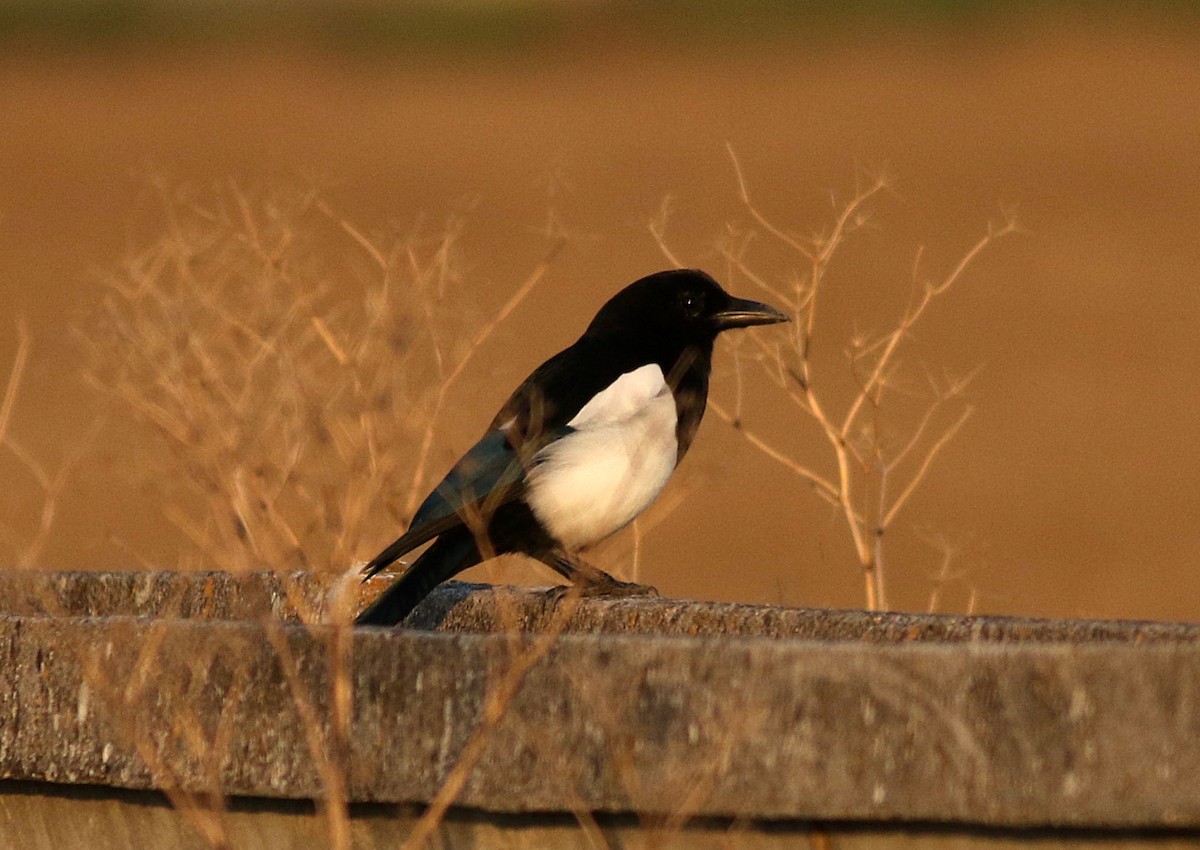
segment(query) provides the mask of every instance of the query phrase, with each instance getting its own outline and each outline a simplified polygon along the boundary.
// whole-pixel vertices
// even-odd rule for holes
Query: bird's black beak
[[[712,315],[712,322],[717,331],[721,331],[729,329],[786,322],[790,320],[788,315],[770,305],[746,299],[732,298],[724,309]]]

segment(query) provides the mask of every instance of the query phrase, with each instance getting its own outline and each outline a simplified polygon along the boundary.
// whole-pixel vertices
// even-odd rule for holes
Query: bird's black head
[[[766,304],[730,296],[708,273],[690,268],[664,271],[641,278],[617,293],[600,310],[586,331],[589,336],[613,335],[617,336],[654,334],[676,343],[708,345],[723,330],[788,321],[786,314]]]

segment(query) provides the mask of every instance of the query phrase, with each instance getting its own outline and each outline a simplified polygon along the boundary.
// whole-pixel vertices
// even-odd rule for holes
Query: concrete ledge
[[[574,816],[563,813],[506,815],[459,808],[449,810],[429,845],[444,850],[477,850],[494,847],[509,850],[595,850],[599,847],[669,850],[790,850],[834,846],[840,850],[960,850],[977,847],[992,850],[1032,845],[1047,850],[1064,847],[1104,850],[1146,848],[1157,850],[1194,847],[1194,837],[1183,831],[1118,832],[1094,830],[963,829],[932,824],[824,824],[695,818],[678,827],[628,815],[596,815],[594,819],[602,839],[583,830]],[[129,850],[135,848],[210,850],[213,846],[176,813],[161,793],[24,782],[8,782],[0,795],[0,847],[28,850]],[[220,818],[230,847],[260,850],[288,850],[329,846],[329,826],[308,800],[231,799]],[[349,808],[352,847],[402,847],[419,817],[420,807],[360,803]]]
[[[631,634],[567,634],[535,665],[501,721],[458,801],[493,812],[573,811],[687,812],[702,816],[1017,826],[1200,827],[1200,650],[1195,626],[866,615],[860,612],[822,613],[649,600],[585,601],[572,625],[580,632],[627,628]],[[274,577],[71,575],[4,575],[0,590],[15,613],[0,616],[0,651],[8,681],[0,696],[0,775],[11,778],[138,788],[178,787],[260,797],[313,798],[325,793],[297,692],[329,739],[331,629],[203,618],[254,610],[288,613]],[[440,786],[479,722],[487,689],[510,663],[511,638],[505,635],[361,629],[350,640],[353,718],[344,761],[350,800],[369,802],[428,801]],[[451,586],[416,613],[441,627],[495,624],[494,594]],[[535,625],[550,603],[543,593],[513,593],[509,600]],[[291,682],[270,637],[274,634],[298,673]],[[129,617],[165,607],[192,619]],[[68,613],[123,615],[50,617],[36,612],[56,607]]]
[[[1200,624],[1147,621],[1084,620],[899,613],[874,613],[856,610],[796,608],[656,598],[608,599],[583,599],[564,628],[571,633],[697,636],[732,636],[885,642],[1070,642],[1181,643],[1200,642]],[[323,613],[335,578],[315,573],[119,572],[0,571],[0,613],[34,616],[108,617],[123,616],[186,619],[254,620],[265,617],[297,623],[299,610]],[[495,633],[514,623],[525,632],[542,632],[548,627],[555,610],[554,598],[536,589],[518,589],[451,581],[437,588],[405,622],[410,630]],[[361,608],[392,580],[386,574],[369,582],[363,593]],[[506,607],[501,617],[496,595],[503,594]]]

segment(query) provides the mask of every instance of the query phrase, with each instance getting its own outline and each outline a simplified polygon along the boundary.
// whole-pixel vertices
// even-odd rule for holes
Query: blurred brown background
[[[887,170],[895,184],[833,265],[816,342],[816,368],[845,387],[844,346],[855,329],[883,330],[904,303],[918,246],[931,273],[945,272],[1005,209],[1014,209],[1025,232],[997,243],[921,324],[904,359],[912,375],[979,372],[967,395],[977,410],[899,518],[887,547],[890,602],[901,609],[927,609],[945,545],[954,546],[953,580],[940,591],[942,609],[1034,614],[1195,619],[1200,611],[1200,421],[1194,381],[1200,362],[1200,99],[1200,32],[1186,7],[1164,4],[1135,17],[1101,9],[1063,13],[1035,4],[983,4],[969,13],[936,4],[882,4],[832,18],[765,3],[642,8],[596,3],[579,12],[555,3],[463,4],[399,14],[371,4],[298,7],[289,20],[187,4],[79,4],[5,4],[0,21],[0,370],[6,375],[17,346],[16,317],[26,317],[35,342],[10,429],[51,470],[85,432],[97,408],[71,328],[86,330],[103,277],[157,220],[146,173],[198,187],[306,182],[365,233],[404,229],[470,206],[461,246],[472,300],[483,315],[503,303],[543,256],[551,213],[573,236],[540,285],[491,338],[452,393],[433,451],[438,474],[478,435],[509,390],[536,364],[574,339],[603,299],[629,280],[667,265],[645,226],[671,196],[670,242],[686,263],[707,267],[744,295],[755,291],[727,269],[712,247],[727,222],[747,222],[725,146],[734,146],[761,209],[799,233],[822,230],[859,177]],[[844,525],[802,484],[711,414],[670,491],[685,497],[644,536],[640,574],[669,595],[805,605],[861,606],[864,594]],[[132,457],[156,450],[116,420],[83,456],[58,507],[39,566],[65,569],[177,565],[181,534],[161,516],[161,495],[145,474],[128,475]],[[796,457],[830,472],[828,446],[766,381],[747,384],[746,421]],[[0,455],[0,530],[5,558],[16,559],[41,522],[37,485],[23,465]],[[730,341],[719,347],[714,397],[732,398]],[[758,267],[779,280],[798,266],[771,254]],[[599,558],[619,568],[631,544],[617,540]],[[537,578],[514,568],[497,576]]]

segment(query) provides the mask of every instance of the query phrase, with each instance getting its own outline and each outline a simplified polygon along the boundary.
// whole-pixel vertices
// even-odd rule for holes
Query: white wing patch
[[[569,427],[580,429],[626,421],[643,411],[654,399],[663,395],[671,397],[670,389],[667,385],[661,368],[656,364],[649,364],[622,375],[604,390],[595,396],[567,423]]]
[[[588,402],[567,425],[577,430],[542,449],[536,457],[529,478],[528,502],[537,518],[554,538],[573,551],[592,545],[627,525],[653,501],[664,487],[674,469],[677,457],[675,400],[658,364],[651,364],[626,373]]]

